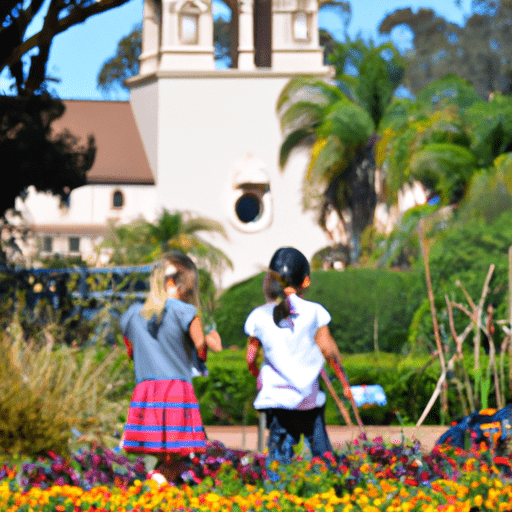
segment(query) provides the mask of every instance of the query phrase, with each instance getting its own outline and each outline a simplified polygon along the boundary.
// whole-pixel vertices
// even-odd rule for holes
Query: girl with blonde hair
[[[144,304],[134,303],[121,317],[121,326],[129,354],[133,357],[136,382],[124,431],[123,448],[126,452],[157,455],[158,463],[152,476],[157,481],[174,481],[186,468],[185,459],[192,453],[204,452],[206,448],[205,436],[198,403],[192,385],[192,377],[197,369],[194,360],[195,351],[202,361],[206,360],[207,350],[220,351],[222,347],[219,334],[214,330],[205,336],[198,313],[198,274],[194,262],[183,253],[173,252],[154,264],[150,278],[150,291]]]

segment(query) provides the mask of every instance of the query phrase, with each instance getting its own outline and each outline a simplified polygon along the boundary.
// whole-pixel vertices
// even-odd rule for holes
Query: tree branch
[[[51,38],[73,26],[83,22],[90,17],[120,6],[128,2],[130,0],[100,0],[85,7],[79,5],[74,8],[68,16],[58,20],[57,24],[53,27],[54,32],[48,34],[44,34],[44,39]],[[13,48],[8,57],[3,60],[0,64],[0,70],[7,66],[10,67],[18,61],[29,51],[39,45],[44,31],[49,29],[44,27],[37,33]],[[50,7],[57,4],[56,0],[52,0]]]

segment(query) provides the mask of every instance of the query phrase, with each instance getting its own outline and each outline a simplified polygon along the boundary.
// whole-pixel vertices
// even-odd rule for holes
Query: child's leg
[[[181,474],[187,469],[188,465],[185,457],[180,456],[176,454],[167,454],[165,455],[159,456],[157,466],[156,464],[155,470],[164,476],[168,482],[172,482],[176,481]]]
[[[305,433],[305,437],[310,447],[312,455],[315,457],[322,457],[327,452],[332,452],[333,449],[327,434],[325,422],[325,405],[308,411],[308,416],[310,416],[306,422],[308,424]]]
[[[300,440],[300,436],[297,437],[296,433],[290,428],[290,423],[291,417],[295,411],[290,411],[279,409],[270,409],[266,411],[267,413],[267,427],[269,430],[269,436],[267,444],[268,448],[268,460],[272,461],[276,460],[282,463],[289,464],[294,454],[293,448]]]

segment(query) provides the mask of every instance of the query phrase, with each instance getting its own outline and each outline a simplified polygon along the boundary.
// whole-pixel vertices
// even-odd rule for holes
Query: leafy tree
[[[286,85],[278,100],[277,108],[284,137],[280,150],[280,167],[284,168],[292,151],[302,145],[310,148],[310,161],[303,187],[303,208],[317,211],[320,226],[326,228],[326,218],[332,210],[337,214],[351,240],[351,262],[357,261],[359,254],[359,238],[365,227],[372,223],[376,203],[374,150],[376,141],[376,133],[382,121],[385,110],[402,78],[404,69],[400,55],[390,43],[378,46],[359,40],[336,44],[330,59],[336,70],[335,83],[310,77],[295,77]]]
[[[139,66],[139,58],[141,50],[141,25],[139,24],[133,29],[131,33],[121,39],[118,44],[116,54],[104,63],[97,77],[98,88],[104,93],[108,93],[114,89],[119,88],[125,88],[124,81],[129,78],[138,74]]]
[[[116,264],[136,264],[150,262],[172,249],[177,249],[209,260],[212,266],[225,264],[231,267],[231,262],[221,251],[202,239],[198,233],[203,232],[217,233],[226,239],[226,233],[221,224],[216,221],[201,217],[196,217],[186,212],[170,212],[165,209],[154,224],[141,218],[129,224],[112,227],[111,233],[104,245],[115,249],[111,260]]]
[[[47,192],[58,196],[64,201],[72,190],[86,183],[86,173],[92,166],[96,150],[93,136],[90,136],[86,144],[81,145],[76,137],[66,131],[56,135],[52,134],[51,126],[54,121],[63,115],[65,108],[62,102],[44,95],[25,98],[0,96],[0,157],[5,178],[0,203],[0,217],[9,209],[14,208],[15,200],[18,196],[24,197],[29,186],[34,186],[37,191]]]
[[[413,33],[414,49],[406,56],[408,63],[405,84],[415,94],[430,82],[451,73],[455,74],[471,82],[478,94],[483,98],[488,98],[490,93],[497,91],[509,94],[512,90],[512,64],[510,60],[510,54],[512,50],[512,3],[507,0],[474,0],[472,4],[472,11],[462,27],[448,21],[430,9],[420,9],[414,14],[410,8],[396,10],[384,19],[379,28],[380,34],[390,34],[395,27],[406,25]]]
[[[90,17],[125,4],[128,0],[31,0],[1,0],[0,5],[0,72],[8,68],[15,81],[15,87],[18,95],[30,95],[45,88],[47,79],[46,68],[52,43],[55,36],[73,26],[83,22]],[[44,16],[43,26],[37,33],[27,38],[26,34],[29,26],[36,16]]]
[[[385,172],[388,190],[395,195],[406,182],[419,181],[434,195],[438,195],[443,205],[458,203],[464,198],[474,173],[479,169],[493,168],[495,159],[500,155],[512,151],[512,98],[497,94],[488,102],[481,99],[469,82],[454,76],[447,76],[428,85],[419,92],[416,100],[396,100],[389,109],[381,126],[381,139],[378,145],[377,160]]]

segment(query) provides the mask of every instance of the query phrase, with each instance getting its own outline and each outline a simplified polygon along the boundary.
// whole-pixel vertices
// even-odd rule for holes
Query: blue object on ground
[[[362,407],[383,406],[387,404],[387,400],[383,389],[381,385],[360,385],[358,386],[351,386],[351,389],[354,400],[357,407]]]
[[[483,441],[495,445],[506,440],[512,425],[512,404],[500,410],[488,409],[477,411],[465,417],[452,427],[440,437],[436,444],[449,444],[455,447],[464,448],[467,442],[472,443],[479,443]]]

